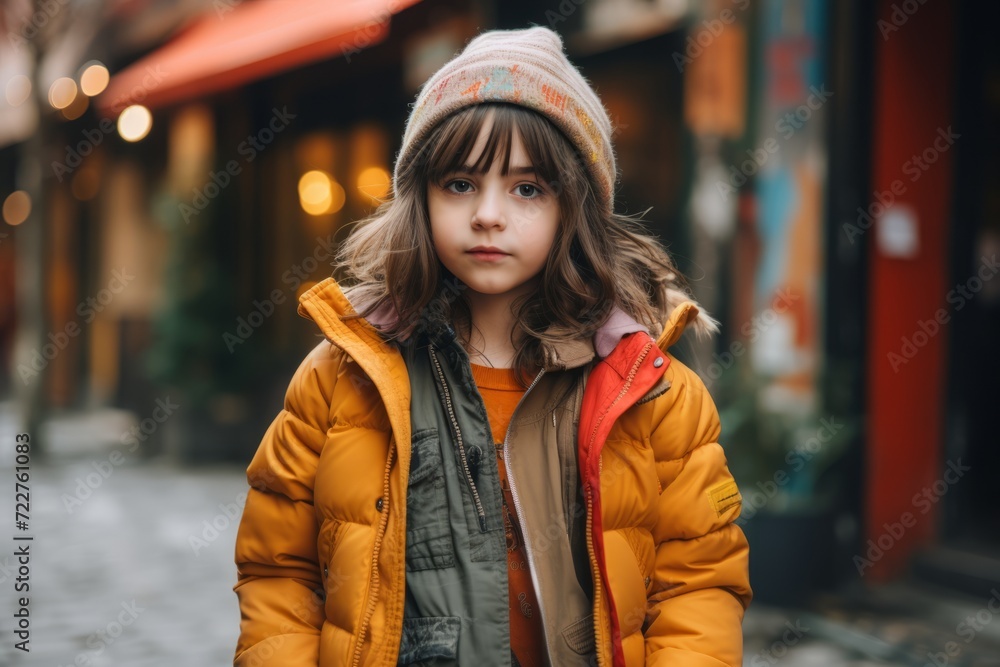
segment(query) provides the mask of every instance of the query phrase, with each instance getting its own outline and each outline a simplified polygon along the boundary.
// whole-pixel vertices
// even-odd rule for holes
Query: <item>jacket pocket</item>
[[[410,571],[445,568],[455,566],[455,550],[450,522],[446,483],[439,438],[435,428],[415,432],[412,439],[412,450],[407,494],[406,569]]]
[[[594,620],[593,615],[589,615],[572,623],[564,628],[561,633],[566,643],[572,651],[580,655],[586,655],[594,652],[596,647],[596,641],[594,633]]]
[[[397,665],[414,665],[420,663],[428,665],[437,664],[437,659],[446,660],[456,660],[461,622],[459,617],[421,617],[404,619],[398,660]]]

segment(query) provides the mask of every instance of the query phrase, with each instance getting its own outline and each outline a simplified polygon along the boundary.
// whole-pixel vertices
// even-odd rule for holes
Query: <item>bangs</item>
[[[556,165],[560,155],[572,154],[572,146],[552,124],[541,115],[517,105],[498,103],[487,103],[467,108],[442,121],[429,137],[430,151],[427,163],[427,179],[437,183],[449,174],[469,166],[474,173],[487,173],[497,159],[501,159],[501,173],[504,178],[509,175],[514,131],[516,127],[527,156],[538,177],[547,183],[556,182],[561,176]],[[484,148],[473,164],[469,165],[469,160],[483,127],[492,114],[493,122]]]

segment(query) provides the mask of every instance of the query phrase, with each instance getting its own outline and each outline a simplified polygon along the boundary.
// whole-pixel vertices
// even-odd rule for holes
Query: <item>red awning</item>
[[[388,35],[390,16],[421,0],[243,0],[219,0],[212,5],[216,10],[207,13],[162,46],[114,76],[105,92],[97,100],[98,111],[107,116],[115,116],[128,104],[140,103],[150,108],[160,107],[239,86],[245,83],[313,62],[360,50],[383,40]]]

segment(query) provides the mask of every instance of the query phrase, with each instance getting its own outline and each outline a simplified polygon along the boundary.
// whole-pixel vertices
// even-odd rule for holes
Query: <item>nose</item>
[[[502,230],[506,225],[505,214],[503,208],[503,193],[496,188],[486,187],[477,201],[472,221],[473,226],[478,229],[496,228]]]

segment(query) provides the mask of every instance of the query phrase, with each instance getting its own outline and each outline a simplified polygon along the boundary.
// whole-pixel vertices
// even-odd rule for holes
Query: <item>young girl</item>
[[[748,602],[747,542],[735,524],[741,500],[720,446],[717,410],[699,378],[666,352],[687,326],[708,333],[716,326],[692,301],[665,251],[633,221],[613,213],[615,166],[609,117],[592,88],[565,57],[560,37],[546,28],[482,33],[425,84],[412,110],[395,167],[393,197],[356,228],[340,253],[351,287],[327,279],[302,296],[299,312],[314,321],[326,339],[309,354],[290,382],[283,410],[271,425],[247,471],[251,485],[236,545],[242,624],[235,665],[526,665],[742,665],[741,621]]]

